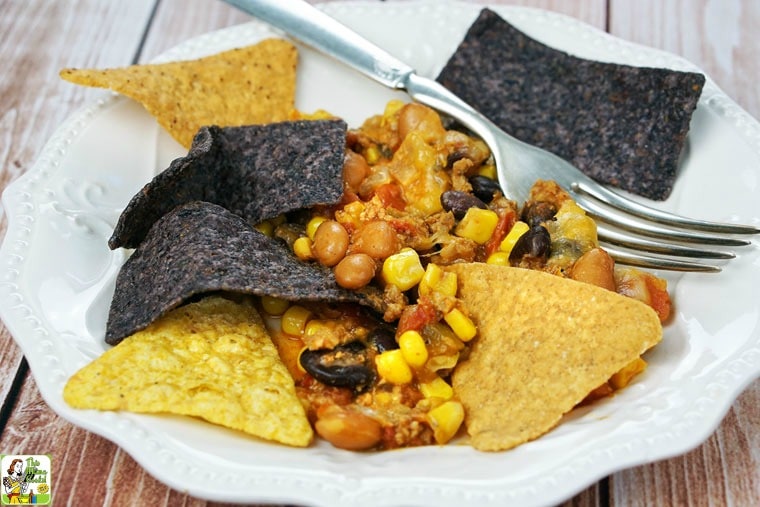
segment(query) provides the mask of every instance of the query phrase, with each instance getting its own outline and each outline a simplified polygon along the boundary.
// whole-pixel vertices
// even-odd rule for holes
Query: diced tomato
[[[644,279],[649,295],[649,304],[655,311],[662,322],[666,321],[670,315],[671,309],[671,301],[667,290],[666,281],[647,274]]]
[[[514,225],[516,221],[516,217],[515,212],[511,210],[504,211],[506,212],[501,213],[499,219],[490,239],[485,243],[485,250],[486,258],[498,250],[501,243],[506,235],[507,235]]]
[[[412,236],[418,232],[418,229],[416,225],[408,220],[402,218],[394,219],[387,220],[396,232],[407,235]]]
[[[430,301],[426,297],[421,297],[417,304],[408,306],[403,311],[398,323],[397,330],[397,337],[406,331],[411,330],[420,331],[426,325],[436,322],[438,318],[436,310]]]
[[[378,197],[385,207],[391,207],[400,210],[404,210],[406,206],[406,203],[403,196],[401,188],[396,183],[388,183],[381,185],[375,189],[375,195]]]
[[[626,269],[616,270],[615,277],[618,293],[636,299],[645,303],[652,307],[657,314],[661,322],[667,320],[670,315],[671,309],[671,303],[669,295],[667,291],[667,282],[652,275],[633,268],[624,268]]]

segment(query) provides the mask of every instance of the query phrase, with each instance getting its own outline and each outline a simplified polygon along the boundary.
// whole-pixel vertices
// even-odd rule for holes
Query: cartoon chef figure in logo
[[[7,476],[3,477],[3,485],[7,494],[10,504],[21,504],[21,495],[26,492],[28,485],[24,480],[23,460],[19,459],[13,459],[7,471]]]

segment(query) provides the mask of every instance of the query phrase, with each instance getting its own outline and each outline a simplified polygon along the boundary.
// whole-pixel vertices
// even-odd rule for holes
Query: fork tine
[[[597,222],[597,229],[599,240],[603,242],[644,251],[673,256],[707,259],[731,259],[736,257],[735,253],[726,251],[697,248],[665,242],[658,240],[656,241],[623,233],[607,226],[605,223]]]
[[[590,199],[582,194],[578,194],[573,197],[579,205],[592,215],[618,227],[648,236],[690,243],[699,243],[709,245],[734,246],[746,246],[752,243],[749,240],[708,234],[700,232],[694,232],[686,230],[679,230],[638,219],[615,208],[608,208],[600,204],[594,199]],[[692,219],[681,217],[687,222]],[[743,229],[748,226],[737,226]]]
[[[721,267],[716,265],[702,263],[656,256],[619,249],[605,244],[604,249],[619,263],[638,267],[676,271],[691,272],[714,273],[721,271]]]
[[[725,234],[760,234],[760,227],[756,226],[705,221],[677,215],[650,207],[631,200],[619,194],[604,187],[587,185],[583,182],[578,182],[573,184],[574,191],[592,196],[610,206],[648,220],[672,227],[682,227],[687,229]]]

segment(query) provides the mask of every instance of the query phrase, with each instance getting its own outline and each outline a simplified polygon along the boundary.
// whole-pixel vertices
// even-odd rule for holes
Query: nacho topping
[[[485,451],[505,450],[538,437],[556,425],[564,414],[586,398],[589,393],[636,360],[642,354],[661,340],[662,330],[658,317],[649,306],[601,288],[536,271],[475,263],[454,265],[446,268],[458,275],[460,296],[480,331],[467,359],[458,365],[453,375],[453,388],[465,408],[467,429],[474,447]]]
[[[156,321],[181,304],[216,292],[257,295],[267,327],[317,433],[337,447],[356,450],[380,449],[445,443],[456,437],[465,423],[473,436],[479,433],[479,411],[468,409],[470,383],[464,375],[462,396],[453,380],[486,333],[473,306],[497,311],[470,297],[460,270],[469,265],[495,265],[493,274],[541,271],[543,276],[514,286],[538,297],[532,304],[563,308],[568,294],[554,287],[566,283],[587,286],[567,278],[598,285],[607,280],[606,289],[589,287],[606,295],[575,290],[578,329],[564,328],[555,322],[565,315],[549,315],[547,331],[558,325],[566,334],[569,361],[585,360],[585,333],[602,314],[614,320],[627,312],[611,313],[606,301],[624,291],[646,302],[669,301],[664,287],[649,283],[641,271],[619,271],[598,245],[595,224],[555,182],[537,181],[524,206],[507,199],[493,182],[493,163],[483,142],[444,126],[436,112],[424,106],[391,101],[383,114],[369,118],[361,127],[348,132],[345,145],[332,144],[342,160],[341,195],[335,204],[310,206],[255,223],[219,205],[202,201],[181,204],[157,220],[118,275],[107,328],[107,342],[114,344]],[[528,440],[549,429],[553,421],[575,405],[621,388],[645,367],[645,362],[625,349],[623,365],[603,363],[578,389],[578,397],[564,398],[517,439]],[[494,363],[479,363],[476,354],[472,363],[484,378],[501,378],[503,371]],[[506,328],[512,337],[534,332],[521,320]],[[215,157],[224,161],[238,147],[220,142]],[[286,178],[271,192],[289,194],[290,183]],[[481,284],[477,289],[485,299],[493,300],[493,290]],[[277,128],[297,130],[302,122],[278,123]],[[543,369],[545,357],[540,357],[530,368]],[[144,193],[155,200],[165,191]],[[199,150],[199,159],[212,150]],[[638,308],[642,303],[623,298]],[[648,288],[638,295],[636,287]]]
[[[665,281],[637,270],[619,268],[598,243],[595,223],[554,181],[536,181],[527,203],[516,203],[502,193],[488,147],[423,105],[390,101],[384,111],[352,130],[325,111],[309,115],[292,111],[290,121],[254,126],[217,127],[213,120],[200,127],[187,156],[177,160],[133,198],[122,215],[108,246],[136,248],[119,272],[107,322],[106,342],[117,345],[108,356],[141,355],[144,341],[167,357],[154,342],[161,341],[189,362],[182,363],[189,394],[179,413],[206,416],[187,407],[198,401],[190,364],[196,351],[228,343],[229,333],[260,336],[261,321],[253,310],[249,329],[232,325],[222,305],[200,320],[210,328],[205,345],[196,341],[197,326],[175,317],[217,300],[219,295],[236,299],[252,295],[276,350],[316,433],[338,448],[372,450],[450,442],[466,427],[477,449],[507,449],[547,432],[568,410],[624,387],[647,366],[640,355],[657,342],[671,308]],[[97,408],[155,411],[168,410],[165,404],[115,403],[113,391],[106,399],[87,402]],[[147,363],[147,375],[166,375],[144,360],[131,364],[127,380]],[[241,416],[208,419],[242,429]],[[252,386],[265,385],[264,375],[251,375]],[[222,398],[214,398],[213,409],[224,413]],[[81,393],[68,398],[73,405],[88,397]],[[235,387],[227,403],[242,395]],[[159,331],[170,325],[171,337]]]
[[[147,328],[133,335],[74,374],[66,384],[63,395],[66,402],[76,408],[190,415],[262,438],[294,446],[305,447],[312,441],[313,431],[296,394],[292,379],[280,360],[260,317],[250,301],[235,302],[216,296],[178,308]]]
[[[63,79],[77,84],[111,89],[140,102],[177,141],[187,148],[200,127],[209,125],[232,126],[269,123],[287,120],[294,107],[297,55],[296,47],[282,39],[268,39],[256,44],[193,60],[158,64],[133,65],[125,68],[103,69],[63,69],[60,74]]]
[[[665,200],[671,192],[692,114],[695,109],[705,81],[703,74],[656,68],[644,68],[586,60],[547,46],[525,35],[489,9],[484,9],[468,31],[464,39],[437,78],[441,83],[515,137],[557,154],[597,180],[652,199]]]

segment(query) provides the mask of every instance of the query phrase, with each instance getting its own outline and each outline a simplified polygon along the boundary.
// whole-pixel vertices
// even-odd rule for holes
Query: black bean
[[[473,194],[484,202],[488,203],[492,201],[496,193],[502,192],[500,185],[496,180],[480,175],[469,177],[469,182],[472,187]]]
[[[510,253],[509,259],[511,264],[519,264],[522,260],[545,262],[549,257],[551,246],[551,240],[550,235],[547,229],[541,225],[537,225],[532,227],[518,239]]]
[[[453,190],[442,192],[440,199],[443,210],[452,212],[457,219],[463,218],[467,211],[471,208],[487,209],[486,204],[478,198],[471,194],[465,192]]]
[[[463,150],[455,150],[454,152],[448,155],[447,159],[447,163],[446,168],[451,168],[458,161],[462,159],[467,158],[467,152]]]
[[[395,338],[395,330],[387,326],[379,326],[368,333],[367,342],[379,353],[382,353],[389,350],[393,350],[399,348]]]
[[[521,219],[531,227],[553,219],[556,214],[557,210],[556,206],[550,202],[542,201],[529,202],[524,208]]]
[[[306,350],[300,354],[300,362],[305,371],[324,384],[336,387],[350,388],[358,391],[370,385],[374,378],[374,373],[367,365],[367,359],[366,348],[359,342],[352,342],[332,349],[312,350]]]

